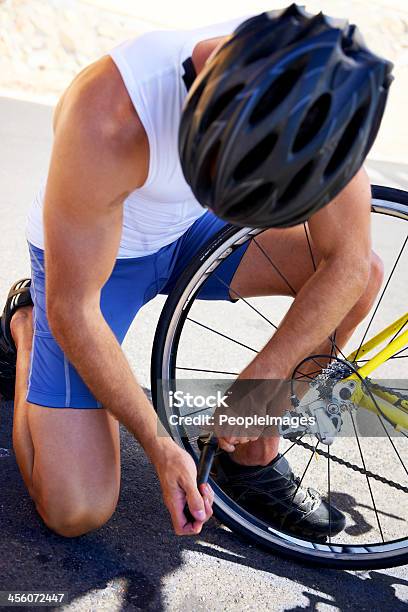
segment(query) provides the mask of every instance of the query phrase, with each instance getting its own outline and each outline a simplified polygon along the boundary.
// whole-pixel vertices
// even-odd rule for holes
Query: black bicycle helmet
[[[370,53],[356,26],[318,14],[314,17],[293,3],[286,10],[263,13],[242,23],[208,63],[195,80],[188,95],[182,116],[179,135],[179,151],[184,175],[198,201],[221,218],[239,226],[264,227],[287,227],[303,222],[340,192],[360,168],[377,134],[385,106],[393,64]]]

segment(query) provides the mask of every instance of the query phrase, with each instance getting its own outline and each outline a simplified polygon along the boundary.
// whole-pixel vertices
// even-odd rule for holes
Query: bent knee
[[[110,519],[116,508],[116,500],[109,503],[100,503],[80,504],[68,507],[58,506],[51,506],[44,509],[37,507],[42,518],[47,527],[59,535],[70,538],[80,536],[100,528]]]
[[[371,285],[375,291],[375,295],[377,295],[383,281],[384,275],[384,265],[382,260],[373,250],[372,255],[370,271],[370,275],[369,286]]]
[[[381,287],[383,281],[384,275],[384,265],[382,259],[374,252],[372,252],[369,273],[369,277],[366,289],[362,297],[365,302],[371,307]]]
[[[86,486],[81,486],[72,482],[67,481],[62,489],[49,486],[36,491],[35,501],[38,512],[46,525],[57,534],[67,537],[76,537],[97,529],[101,527],[110,519],[116,508],[119,495],[119,482],[106,483],[105,488],[96,487],[94,483],[90,483]]]
[[[376,253],[372,252],[369,273],[369,278],[365,290],[356,304],[353,310],[359,315],[359,319],[365,317],[370,311],[380,290],[384,276],[384,266],[382,260]]]

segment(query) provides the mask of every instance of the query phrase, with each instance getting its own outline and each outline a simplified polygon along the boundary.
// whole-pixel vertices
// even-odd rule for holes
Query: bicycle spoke
[[[336,357],[339,353],[346,360],[346,356],[338,346],[337,347],[336,341],[337,329],[333,331],[333,335],[328,338],[331,344],[331,357]],[[304,229],[309,251],[312,261],[314,272],[317,268],[315,261],[311,245],[308,229],[306,223],[304,223]]]
[[[383,544],[385,542],[379,518],[379,514],[375,502],[374,497],[368,475],[365,474],[367,484],[372,502],[374,511],[376,516],[377,523],[382,540]],[[354,418],[352,413],[350,411],[350,415],[353,426],[355,436],[363,468],[366,472],[366,467],[361,447],[360,442],[355,424]]]
[[[389,440],[389,441],[393,448],[401,464],[401,465],[405,472],[408,477],[408,471],[400,455],[398,450],[395,445],[380,415],[377,414],[377,417],[381,424]]]
[[[343,359],[347,361],[347,358],[345,354],[335,342],[332,343],[332,348],[336,349],[331,353],[332,360],[339,356],[340,355]],[[330,337],[329,340],[331,339]],[[336,353],[337,350],[337,355]]]
[[[337,356],[338,353],[346,360],[346,357],[339,347],[336,344],[336,338],[337,330],[334,330],[333,335],[328,338],[331,343],[331,356]],[[311,258],[314,271],[316,272],[317,268],[312,249],[308,228],[306,223],[303,224],[309,252]],[[336,353],[337,350],[337,354]]]
[[[202,372],[218,374],[222,374],[234,376],[239,376],[239,373],[224,371],[213,370],[200,368],[192,368],[180,366],[176,366],[176,369],[179,370],[189,371]]]
[[[311,245],[307,223],[303,223],[303,225],[307,242],[308,246],[309,253],[311,257],[313,268],[315,272],[317,268],[315,261]]]
[[[284,456],[292,449],[296,446],[297,446],[297,442],[293,442],[288,449],[281,454],[282,458]],[[307,433],[303,433],[298,439],[298,440],[302,440],[302,439],[306,434]]]
[[[408,350],[408,347],[405,347],[396,353],[391,357],[389,359],[403,358],[408,357],[408,355],[405,355],[401,357],[398,356],[402,355],[400,354]]]
[[[218,331],[190,317],[187,317],[187,320],[193,323],[206,329],[211,332],[231,341],[232,342],[243,347],[255,353],[256,353],[260,352],[249,346]]]
[[[400,355],[400,353],[407,350],[407,348],[404,348],[393,356],[390,357],[386,360],[389,361],[395,359],[403,359],[408,358],[408,355]],[[359,359],[357,363],[359,364],[362,363],[367,363],[371,360],[369,359]]]
[[[408,317],[407,319],[395,334],[390,340],[388,343],[389,345],[395,339],[408,323]]]
[[[302,380],[302,378],[307,378],[311,380],[314,380],[314,376],[320,373],[321,371],[321,369],[319,369],[308,374],[298,371],[299,372],[299,376],[295,376],[294,379],[295,380]]]
[[[216,279],[233,293],[267,322],[276,330],[279,328],[241,295],[237,291],[233,289],[214,272]],[[293,294],[296,295],[296,292],[288,280],[274,263],[270,257],[263,248],[254,237],[253,241],[278,274],[279,274]],[[331,343],[331,355],[336,355],[336,351],[345,359],[347,358],[335,342],[336,334],[336,329],[334,334],[328,338]],[[310,241],[306,225],[304,222],[304,228],[314,271],[316,271],[316,265],[312,250]]]
[[[337,357],[338,356],[336,350],[337,352],[336,343],[337,329],[333,332],[333,336],[328,338],[330,339],[332,344],[331,351],[331,362],[333,359],[333,357]]]
[[[222,279],[214,272],[215,273],[213,273],[215,277],[220,282],[240,299],[248,306],[253,310],[262,318],[276,330],[278,329],[278,326],[277,326],[273,323],[264,315],[241,295],[240,296],[239,292],[233,289]]]
[[[322,358],[330,358],[330,355],[312,355],[308,357],[308,359],[319,367],[319,371],[314,371],[308,374],[304,373],[301,371],[297,369],[296,372],[298,372],[303,376],[313,379],[313,374],[317,374],[321,372],[323,370],[324,366],[317,361],[317,357]],[[302,361],[300,365],[303,365],[305,360],[303,361]],[[296,378],[293,380],[297,380]]]
[[[296,291],[289,282],[287,278],[285,276],[274,263],[270,257],[266,252],[262,246],[257,242],[256,238],[253,238],[253,241],[261,252],[262,252],[273,268],[286,284],[290,290],[294,297],[296,295]]]
[[[290,510],[290,506],[294,500],[296,495],[299,490],[301,486],[305,476],[313,458],[318,447],[320,442],[318,440],[304,470],[302,475],[299,479],[295,490],[288,505],[289,507],[282,519],[281,523],[283,527],[284,522],[285,522]]]
[[[369,330],[383,298],[384,294],[388,287],[402,254],[408,241],[408,233],[402,246],[395,262],[390,273],[379,299],[374,309],[374,311],[369,321],[355,355],[355,360],[357,360],[358,355],[361,348],[366,338],[367,334]]]
[[[328,496],[329,516],[329,544],[331,544],[332,535],[331,534],[331,528],[332,524],[331,517],[331,512],[332,508],[331,503],[331,484],[330,463],[330,446],[329,444],[327,451],[328,455],[327,468],[328,492]]]

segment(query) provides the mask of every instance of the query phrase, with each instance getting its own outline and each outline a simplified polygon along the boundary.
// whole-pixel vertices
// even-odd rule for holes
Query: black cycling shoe
[[[34,304],[32,303],[30,292],[31,279],[22,279],[13,284],[9,292],[3,312],[0,318],[0,395],[3,400],[10,400],[14,398],[16,362],[17,352],[11,333],[10,324],[12,317],[18,308]]]
[[[231,460],[226,452],[220,451],[216,456],[213,467],[217,484],[235,501],[250,513],[260,518],[272,526],[286,530],[305,538],[311,538],[319,540],[336,535],[344,529],[346,521],[345,516],[334,506],[324,501],[318,492],[311,488],[304,488],[299,485],[300,478],[296,478],[286,458],[279,454],[268,466],[260,466],[248,467],[239,465]]]

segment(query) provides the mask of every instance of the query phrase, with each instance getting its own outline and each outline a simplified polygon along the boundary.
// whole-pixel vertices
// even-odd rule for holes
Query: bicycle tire
[[[370,545],[365,546],[368,552],[361,555],[337,556],[336,544],[324,545],[309,542],[310,550],[306,552],[303,548],[308,542],[293,535],[294,545],[290,549],[286,540],[280,542],[278,534],[266,539],[264,524],[236,504],[219,488],[215,482],[210,481],[215,494],[214,514],[219,521],[235,532],[263,549],[304,564],[335,569],[364,570],[394,567],[408,563],[408,548],[402,552],[382,554],[378,547],[371,556]],[[158,393],[157,380],[165,380],[166,374],[170,380],[172,376],[164,362],[168,356],[170,370],[174,361],[183,325],[201,284],[185,299],[188,288],[194,284],[196,276],[201,272],[209,260],[213,261],[234,238],[238,241],[226,247],[235,250],[244,240],[263,231],[258,229],[241,228],[229,225],[216,234],[199,252],[186,268],[165,303],[158,322],[153,344],[151,362],[151,384],[153,404],[158,414],[162,416],[161,398]],[[372,212],[400,217],[408,220],[408,192],[390,187],[372,185]],[[196,459],[189,442],[185,440],[183,446]],[[169,333],[172,334],[170,353],[168,355]],[[323,552],[325,548],[330,548],[330,554]],[[185,300],[181,309],[180,300]],[[174,317],[179,317],[175,325]],[[212,272],[210,264],[208,274]],[[301,546],[295,544],[301,540]],[[271,528],[271,532],[278,531]]]

